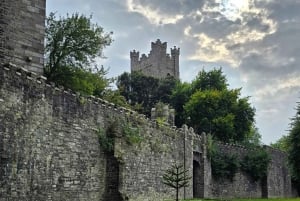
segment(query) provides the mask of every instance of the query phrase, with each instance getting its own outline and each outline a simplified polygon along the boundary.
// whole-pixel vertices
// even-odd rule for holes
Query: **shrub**
[[[211,161],[212,173],[213,177],[217,179],[224,178],[228,179],[232,181],[234,176],[238,170],[240,165],[237,156],[233,154],[229,154],[221,153],[219,150],[215,152],[212,152]]]
[[[268,166],[271,159],[267,152],[262,148],[259,148],[255,149],[251,150],[253,151],[248,152],[246,156],[242,159],[241,164],[241,169],[246,172],[256,181],[260,180],[267,176]]]
[[[124,122],[123,126],[123,130],[124,136],[127,142],[128,143],[132,145],[135,144],[139,144],[143,139],[141,135],[140,136],[140,131],[139,127],[135,127],[130,123]]]

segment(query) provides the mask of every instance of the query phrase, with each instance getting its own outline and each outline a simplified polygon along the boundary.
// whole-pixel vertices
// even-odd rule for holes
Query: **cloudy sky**
[[[118,76],[125,71],[130,72],[130,65],[129,52],[134,49],[146,54],[150,52],[150,42],[160,39],[168,44],[168,49],[174,46],[180,47],[181,51],[180,60],[180,76],[182,81],[191,81],[199,71],[203,69],[207,70],[222,67],[231,88],[242,88],[242,96],[251,96],[250,101],[256,109],[256,123],[264,143],[274,142],[287,132],[289,128],[290,118],[294,116],[296,104],[300,96],[300,0],[287,0],[283,1],[277,0],[47,0],[47,13],[54,12],[61,16],[77,12],[93,16],[93,21],[100,25],[108,32],[113,31],[114,43],[103,51],[107,59],[98,61],[109,69],[109,77]]]

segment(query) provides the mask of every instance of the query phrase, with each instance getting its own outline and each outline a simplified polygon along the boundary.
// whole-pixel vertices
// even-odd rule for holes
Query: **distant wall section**
[[[287,154],[285,153],[267,146],[262,147],[267,151],[271,159],[270,163],[268,168],[267,177],[260,180],[256,181],[247,173],[239,169],[235,175],[232,180],[227,179],[223,178],[215,178],[211,175],[209,186],[209,188],[205,190],[207,194],[203,197],[212,198],[262,198],[294,197],[293,191],[291,182],[291,178],[288,170],[287,159]],[[250,150],[245,147],[238,145],[219,143],[217,143],[220,152],[225,154],[234,155],[240,160],[244,159],[243,158]]]

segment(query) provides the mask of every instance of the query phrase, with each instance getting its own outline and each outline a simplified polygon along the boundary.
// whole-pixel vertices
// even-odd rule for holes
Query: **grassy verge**
[[[300,198],[274,198],[264,199],[258,198],[260,199],[256,198],[249,198],[247,199],[198,199],[182,200],[183,201],[300,201]]]

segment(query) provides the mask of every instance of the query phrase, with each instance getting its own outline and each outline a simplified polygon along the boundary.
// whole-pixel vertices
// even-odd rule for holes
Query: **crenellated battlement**
[[[130,52],[131,66],[131,71],[139,71],[148,76],[152,76],[158,78],[163,78],[168,76],[172,76],[179,79],[179,62],[180,48],[175,48],[177,47],[171,48],[171,56],[167,52],[167,42],[161,42],[158,38],[157,41],[151,43],[151,49],[149,55],[143,54],[139,58],[139,52],[134,50]]]

